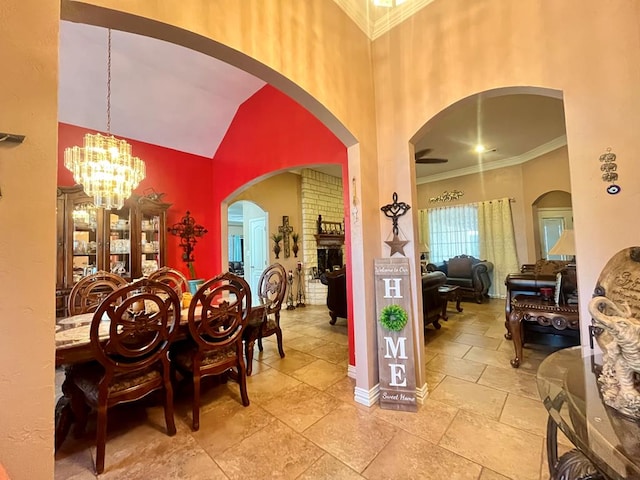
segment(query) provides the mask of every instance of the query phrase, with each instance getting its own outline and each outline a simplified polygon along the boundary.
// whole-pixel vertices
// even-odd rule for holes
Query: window
[[[430,261],[436,264],[440,264],[456,255],[465,254],[479,258],[478,211],[478,206],[473,204],[459,206],[441,207],[428,210],[428,218]]]

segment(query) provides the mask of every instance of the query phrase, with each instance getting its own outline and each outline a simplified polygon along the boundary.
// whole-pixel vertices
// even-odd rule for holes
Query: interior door
[[[252,303],[256,304],[257,295],[252,292],[257,292],[259,279],[261,274],[267,266],[268,259],[267,250],[266,216],[262,215],[248,219],[249,231],[248,242],[245,242],[246,247],[245,258],[249,259],[248,266],[249,266],[247,279],[252,293]]]
[[[569,229],[573,229],[573,222],[572,209],[560,208],[545,208],[538,210],[538,215],[540,238],[541,254],[541,258],[545,258],[549,260],[567,260],[566,256],[560,255],[549,255],[548,252],[556,243],[565,228]]]

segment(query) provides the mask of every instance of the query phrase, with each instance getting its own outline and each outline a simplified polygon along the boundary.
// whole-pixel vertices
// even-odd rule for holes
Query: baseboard
[[[354,393],[354,400],[359,403],[368,407],[374,406],[378,402],[380,394],[380,385],[376,384],[372,389],[368,390],[356,387]]]
[[[416,388],[416,402],[419,404],[424,404],[424,400],[427,398],[429,390],[428,387],[427,383],[425,382],[423,386],[418,388]]]
[[[356,368],[354,365],[350,365],[349,363],[348,367],[347,376],[350,378],[355,379],[356,377]]]

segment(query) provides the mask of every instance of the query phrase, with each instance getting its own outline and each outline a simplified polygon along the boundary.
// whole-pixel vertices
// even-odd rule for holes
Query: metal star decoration
[[[404,257],[404,246],[410,241],[404,240],[400,240],[399,235],[398,222],[398,218],[406,213],[411,208],[406,202],[398,202],[398,197],[397,192],[393,192],[393,203],[381,207],[381,210],[387,217],[392,219],[393,240],[384,242],[391,248],[390,256],[392,256],[396,253],[401,253]]]

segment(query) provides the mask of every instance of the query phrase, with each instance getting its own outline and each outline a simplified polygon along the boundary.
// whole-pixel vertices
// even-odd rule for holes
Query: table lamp
[[[428,258],[430,251],[429,247],[426,243],[422,243],[420,244],[419,245],[419,250],[421,254],[420,259],[425,261],[429,259]]]
[[[574,234],[574,230],[570,229],[564,229],[558,240],[551,248],[548,252],[549,255],[561,255],[565,256],[574,257],[570,260],[575,260],[575,250]]]

